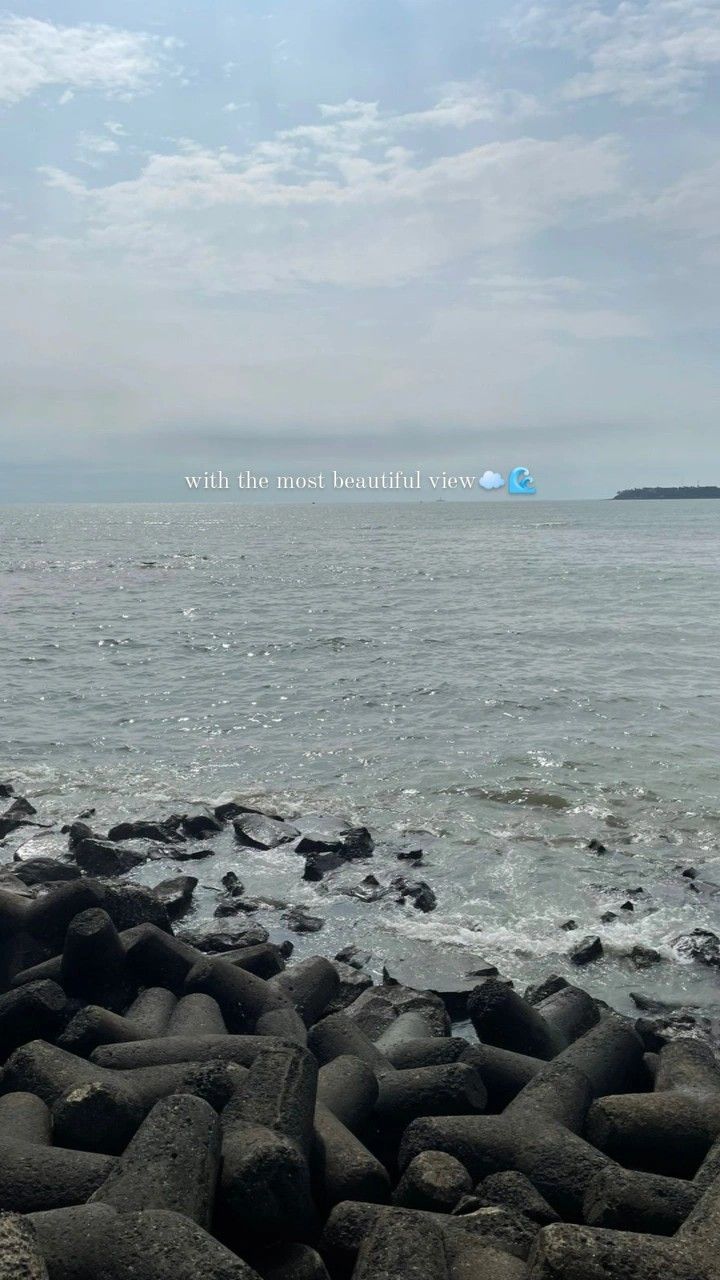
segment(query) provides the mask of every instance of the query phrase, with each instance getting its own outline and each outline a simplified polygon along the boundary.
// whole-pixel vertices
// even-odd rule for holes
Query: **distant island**
[[[720,498],[720,486],[694,486],[658,487],[648,487],[628,489],[619,491],[612,500],[640,500],[663,499],[715,499]]]

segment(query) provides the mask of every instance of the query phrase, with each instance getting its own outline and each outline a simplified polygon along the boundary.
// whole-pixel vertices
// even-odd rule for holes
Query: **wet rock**
[[[287,822],[256,813],[246,813],[232,820],[236,838],[240,844],[252,848],[268,850],[293,840],[300,835],[299,830]]]
[[[425,913],[433,911],[437,905],[436,895],[427,882],[421,880],[411,881],[404,877],[396,877],[391,881],[390,888],[397,893],[395,901],[402,905],[410,901],[415,908]]]
[[[229,871],[222,877],[221,882],[227,894],[234,897],[242,897],[245,892],[245,887],[235,872]]]
[[[691,880],[696,879],[698,874],[696,869],[693,867],[689,867],[682,870],[682,876]]]
[[[347,895],[358,899],[365,902],[373,902],[378,901],[387,896],[389,889],[381,884],[374,875],[370,874],[355,886],[343,890]]]
[[[606,911],[601,915],[600,920],[602,923],[607,924],[615,921],[619,918],[616,913],[612,911]]]
[[[18,796],[12,803],[6,811],[3,817],[23,818],[32,817],[37,814],[37,810],[25,796]]]
[[[0,817],[0,839],[4,839],[8,835],[24,826],[31,825],[27,820],[21,817],[15,817],[5,814]]]
[[[568,932],[576,930],[578,926],[576,920],[572,919],[568,919],[559,926],[561,930]]]
[[[182,830],[186,836],[195,839],[202,839],[209,838],[223,831],[223,824],[217,817],[206,814],[183,815],[181,826]]]
[[[413,956],[405,960],[389,962],[383,967],[383,983],[389,987],[399,985],[416,991],[431,992],[443,1002],[451,1021],[461,1021],[467,1017],[467,1002],[480,978],[494,976],[499,972],[496,967],[479,957],[463,951],[445,951],[434,943],[425,949],[418,940],[417,951],[413,947]]]
[[[103,895],[103,904],[118,930],[133,928],[143,924],[151,924],[165,932],[170,932],[170,921],[166,908],[158,899],[152,889],[142,885],[129,883],[117,884],[110,881],[99,882]]]
[[[343,1011],[357,999],[365,991],[374,985],[371,976],[361,970],[343,962],[335,960],[332,964],[338,975],[340,983],[337,993],[325,1009],[322,1016],[326,1016]]]
[[[56,881],[73,880],[80,877],[81,872],[78,866],[61,862],[52,858],[36,857],[14,864],[14,875],[26,885],[44,884]]]
[[[343,834],[343,842],[342,851],[345,858],[351,860],[369,857],[374,851],[374,842],[368,828],[362,827],[348,828]]]
[[[619,910],[626,912],[634,912],[634,905],[629,899],[621,904]]]
[[[436,993],[398,984],[369,988],[348,1008],[347,1015],[373,1040],[390,1031],[404,1014],[415,1014],[417,1027],[412,1038],[419,1036],[447,1036],[450,1022],[444,1003]]]
[[[265,927],[258,923],[238,929],[220,930],[205,930],[183,931],[180,937],[182,941],[189,944],[206,953],[217,954],[237,950],[248,947],[262,945],[268,941],[269,935]]]
[[[418,866],[422,864],[424,857],[424,851],[420,848],[408,848],[399,850],[396,854],[397,861],[407,861],[413,866]]]
[[[154,860],[168,860],[174,862],[182,862],[202,860],[213,856],[214,849],[206,847],[199,847],[192,845],[182,845],[169,849],[162,847],[156,847],[150,851],[149,856]]]
[[[353,945],[349,945],[336,953],[335,960],[346,964],[356,969],[361,969],[365,967],[370,963],[372,956],[370,952],[359,949]]]
[[[283,918],[288,928],[294,932],[299,933],[314,933],[320,931],[323,927],[325,922],[322,918],[311,915],[299,908],[294,908],[284,914]]]
[[[68,845],[70,850],[73,851],[86,839],[93,839],[102,840],[103,837],[94,832],[86,821],[76,820],[70,824],[61,828],[61,834],[68,834]]]
[[[229,918],[245,912],[246,908],[244,899],[239,896],[235,898],[230,898],[223,900],[218,904],[213,913],[215,918]]]
[[[0,798],[10,798],[14,793],[14,787],[10,782],[4,781],[6,782],[0,782]]]
[[[592,838],[588,844],[587,849],[600,855],[607,853],[607,848],[598,838]]]
[[[340,853],[333,851],[322,851],[317,850],[306,853],[303,879],[312,882],[317,882],[323,879],[324,875],[335,870],[344,865],[345,860]],[[299,845],[296,851],[300,852]]]
[[[178,817],[172,817],[161,822],[145,821],[122,822],[112,827],[108,832],[107,840],[116,841],[124,841],[134,839],[146,839],[162,844],[170,844],[180,841],[184,838],[179,832],[179,828],[182,818]]]
[[[686,934],[680,935],[673,940],[673,945],[679,955],[693,960],[704,965],[716,968],[720,967],[720,938],[710,930],[697,928]]]
[[[637,1019],[635,1026],[643,1041],[648,1052],[658,1052],[664,1045],[676,1040],[684,1041],[689,1038],[705,1044],[716,1056],[720,1050],[720,1017],[708,1015],[692,1009],[680,1007],[674,1010],[663,1012],[653,1017],[649,1016]]]
[[[89,875],[112,876],[124,874],[148,860],[146,853],[119,845],[109,840],[87,838],[80,841],[74,851],[77,865]]]
[[[572,963],[578,966],[583,966],[601,959],[604,953],[602,943],[598,936],[589,936],[585,938],[570,951],[569,956]]]
[[[630,951],[629,957],[635,967],[640,969],[649,967],[662,961],[662,954],[655,949],[643,944],[635,944]]]
[[[524,999],[533,1005],[537,1005],[545,999],[570,985],[568,981],[559,975],[550,975],[538,984],[529,985],[524,994]]]
[[[167,911],[170,918],[175,919],[182,915],[190,908],[194,891],[198,883],[197,878],[192,876],[180,876],[165,880],[154,886],[152,891]]]

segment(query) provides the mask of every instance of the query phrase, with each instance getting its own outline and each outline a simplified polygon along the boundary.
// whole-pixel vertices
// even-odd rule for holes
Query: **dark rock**
[[[50,858],[36,857],[14,864],[14,875],[28,886],[56,881],[73,880],[79,878],[81,874],[79,867]]]
[[[570,919],[564,922],[559,926],[561,930],[566,931],[572,931],[576,930],[578,926],[576,920]]]
[[[320,931],[323,927],[325,922],[322,918],[310,915],[299,908],[294,908],[285,913],[283,917],[288,928],[294,932],[301,933],[314,933]]]
[[[0,782],[0,798],[10,798],[14,793],[14,786],[9,782]]]
[[[618,919],[617,914],[612,911],[606,911],[601,915],[600,919],[602,923],[607,924],[612,922]]]
[[[373,1040],[390,1031],[404,1014],[414,1014],[418,1027],[413,1037],[422,1036],[447,1036],[449,1029],[450,1021],[442,1000],[436,993],[403,986],[402,983],[367,989],[347,1010],[347,1015]]]
[[[682,870],[682,876],[691,880],[697,878],[697,871],[694,867],[690,867]]]
[[[108,840],[123,841],[133,839],[146,839],[162,844],[171,844],[182,840],[183,838],[178,829],[182,819],[173,817],[160,822],[144,821],[123,822],[116,825],[108,831]]]
[[[456,951],[445,951],[434,943],[426,949],[419,943],[416,954],[413,947],[413,958],[396,962],[390,962],[383,967],[383,982],[388,987],[399,985],[416,991],[431,992],[443,1002],[451,1021],[464,1020],[467,1016],[467,999],[477,986],[479,978],[493,976],[498,972],[495,966],[466,952]]]
[[[245,892],[245,887],[235,872],[229,871],[222,877],[221,882],[224,887],[227,894],[236,897],[242,897]]]
[[[317,882],[323,879],[324,874],[335,870],[344,865],[345,860],[339,852],[330,850],[324,851],[317,850],[306,853],[303,879],[312,882]],[[296,851],[301,852],[299,845]]]
[[[437,905],[436,895],[429,885],[423,880],[411,881],[404,877],[396,877],[391,882],[390,888],[397,893],[396,901],[403,906],[409,900],[415,908],[425,913],[433,911]]]
[[[35,825],[20,817],[15,817],[4,815],[0,817],[0,839],[4,839],[7,835],[11,834],[16,830],[24,826]]]
[[[267,943],[269,935],[267,929],[257,923],[240,929],[211,931],[207,930],[184,931],[179,936],[182,941],[191,945],[203,952],[211,954],[218,954]]]
[[[238,801],[232,800],[219,803],[214,809],[214,816],[220,821],[224,823],[245,814],[254,814],[275,819],[282,820],[282,815],[273,810],[261,810],[254,806],[248,805]]]
[[[183,832],[189,837],[196,839],[208,838],[223,831],[223,823],[216,817],[205,814],[184,815],[181,825]]]
[[[476,1193],[484,1205],[502,1205],[515,1210],[541,1226],[545,1226],[560,1220],[559,1216],[523,1173],[509,1170],[488,1175],[476,1189]]]
[[[236,838],[242,845],[263,850],[268,850],[293,840],[300,835],[299,830],[287,822],[256,813],[246,813],[234,819],[233,824]]]
[[[408,1165],[393,1195],[393,1204],[411,1209],[442,1213],[451,1213],[462,1197],[472,1190],[472,1181],[464,1166],[454,1157],[439,1151],[425,1151],[416,1156]]]
[[[569,957],[572,963],[578,966],[583,966],[600,959],[604,954],[601,939],[597,936],[588,936],[573,948],[569,954]]]
[[[218,904],[213,913],[215,918],[227,918],[235,916],[244,912],[244,901],[241,897],[224,899]]]
[[[96,834],[88,824],[84,821],[77,820],[69,825],[61,828],[61,832],[68,835],[68,844],[71,851],[78,847],[85,839],[94,839],[99,840],[103,838]]]
[[[629,957],[636,968],[646,968],[661,961],[662,959],[661,953],[655,949],[641,944],[635,944],[632,949]]]
[[[567,980],[559,975],[550,975],[539,983],[528,986],[524,994],[524,999],[533,1005],[537,1005],[548,997],[565,988],[570,985]]]
[[[170,851],[166,848],[156,848],[150,851],[150,857],[154,860],[169,860],[175,862],[182,862],[202,860],[212,856],[215,851],[211,848],[182,845],[174,848]]]
[[[12,803],[6,811],[3,817],[31,817],[37,815],[37,809],[28,801],[26,797],[18,796]]]
[[[635,1023],[636,1030],[641,1037],[648,1052],[658,1052],[664,1045],[676,1040],[686,1041],[690,1039],[703,1043],[716,1055],[720,1046],[720,1018],[716,1016],[707,1016],[690,1008],[679,1008],[672,1011],[663,1012],[657,1016],[640,1018]]]
[[[621,904],[619,910],[627,912],[633,912],[635,908],[633,903],[628,900]]]
[[[166,909],[156,896],[153,890],[146,886],[130,883],[117,884],[110,881],[100,882],[103,895],[103,905],[119,931],[136,927],[142,924],[154,925],[165,933],[169,933],[171,929],[169,917]]]
[[[607,847],[599,840],[593,837],[587,846],[589,850],[598,854],[603,854],[607,853]]]
[[[124,874],[147,861],[147,854],[121,846],[109,840],[87,838],[80,841],[74,851],[77,865],[89,875],[111,876]]]
[[[336,953],[335,960],[347,964],[356,969],[362,969],[370,963],[372,956],[370,952],[361,950],[352,945],[349,945]]]
[[[153,892],[167,911],[171,919],[177,918],[190,908],[194,891],[198,883],[197,878],[192,876],[179,876],[162,881],[153,887]]]
[[[422,864],[425,852],[421,849],[404,849],[397,852],[396,857],[398,861],[407,861],[414,866],[418,866]]]
[[[323,1016],[343,1011],[357,999],[362,993],[373,985],[371,976],[354,967],[341,961],[335,960],[333,964],[340,980],[339,990],[323,1011]]]
[[[374,902],[382,899],[388,894],[389,890],[386,886],[381,885],[374,875],[370,874],[353,887],[343,890],[347,895],[358,899],[365,902]]]
[[[361,859],[371,855],[374,848],[374,841],[366,826],[346,829],[343,834],[343,854],[346,859]]]
[[[673,940],[673,944],[678,954],[711,967],[720,967],[720,938],[710,930],[697,928],[686,934],[680,935]]]

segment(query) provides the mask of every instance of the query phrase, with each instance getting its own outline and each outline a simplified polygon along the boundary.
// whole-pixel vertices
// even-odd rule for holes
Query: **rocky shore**
[[[382,881],[363,865],[374,855],[371,832],[333,819],[292,820],[231,801],[211,809],[95,830],[92,810],[67,822],[63,856],[47,857],[9,839],[42,830],[42,815],[8,783],[0,783],[7,806],[0,816],[0,1197],[0,1280],[392,1280],[634,1280],[715,1280],[720,1274],[720,1074],[711,1031],[692,1017],[652,1008],[635,1020],[620,1015],[569,980],[553,975],[521,994],[490,962],[453,975],[408,961],[373,980],[366,955],[350,943],[333,957],[317,954],[296,961],[288,932],[322,936],[322,916],[278,902],[286,937],[272,942],[243,886],[243,863],[256,850],[293,847],[303,879],[312,884],[357,863],[357,897],[371,904],[383,895],[424,914],[436,905],[419,848],[397,849],[397,874]],[[212,927],[183,927],[198,881],[191,872],[229,827],[238,850],[237,870],[224,874]],[[139,868],[168,857],[189,868],[153,886],[132,881]],[[713,966],[713,934],[690,940]],[[578,949],[578,966],[598,959],[595,938]]]

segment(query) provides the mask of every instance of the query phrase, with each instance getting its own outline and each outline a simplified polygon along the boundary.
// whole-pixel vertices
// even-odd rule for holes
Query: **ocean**
[[[295,938],[299,954],[354,944],[372,951],[374,968],[405,958],[427,967],[437,956],[462,968],[483,957],[521,985],[553,972],[578,978],[567,953],[586,934],[601,936],[606,957],[579,972],[583,986],[626,1010],[631,990],[666,999],[717,1004],[717,972],[678,955],[672,941],[694,927],[720,931],[720,897],[681,874],[692,867],[699,881],[720,884],[718,621],[720,617],[720,502],[495,501],[246,505],[211,498],[181,505],[11,506],[0,508],[2,732],[0,775],[33,800],[42,819],[60,824],[92,805],[98,831],[125,817],[156,817],[232,796],[288,814],[337,813],[371,828],[379,845],[374,858],[314,885],[301,881],[302,860],[289,850],[250,854],[223,834],[214,857],[178,869],[200,877],[192,926],[212,915],[222,873],[234,868],[250,893],[299,904],[326,919],[322,934]],[[437,892],[438,908],[427,915],[388,899],[368,905],[342,892],[371,870],[382,882],[408,869],[395,858],[401,846],[426,850],[420,874]],[[659,950],[661,961],[639,970],[629,954],[637,942]],[[33,842],[38,853],[60,852],[66,845],[58,827]],[[151,884],[173,872],[173,861],[143,866],[135,876]],[[274,938],[287,937],[277,908],[258,913]],[[0,857],[8,861],[28,831],[8,838]]]

